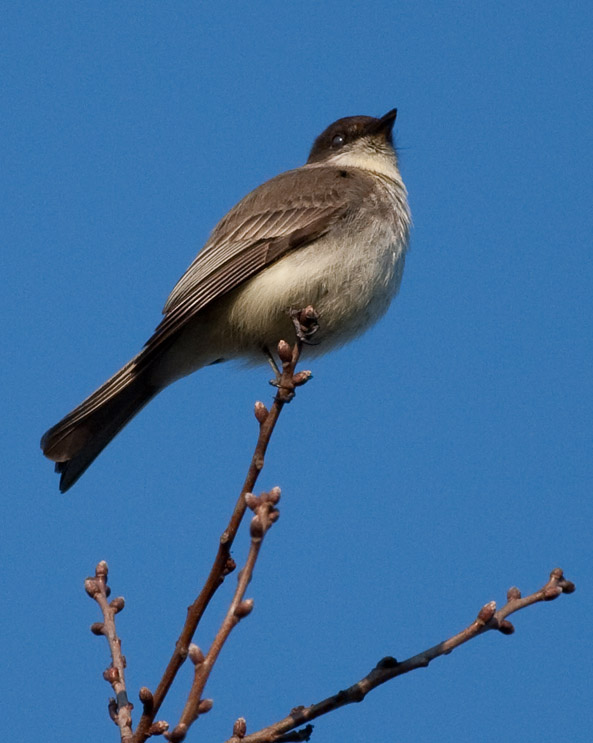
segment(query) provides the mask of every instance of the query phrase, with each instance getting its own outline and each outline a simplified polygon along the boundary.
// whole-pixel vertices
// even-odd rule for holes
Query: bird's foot
[[[316,345],[318,344],[310,340],[319,329],[319,317],[317,313],[311,305],[303,309],[292,309],[288,312],[293,323],[297,340],[304,345]]]

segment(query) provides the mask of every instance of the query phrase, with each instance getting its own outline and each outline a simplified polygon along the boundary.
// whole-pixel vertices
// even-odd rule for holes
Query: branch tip
[[[139,693],[139,699],[143,706],[143,715],[152,715],[154,707],[154,700],[152,692],[145,686],[140,688]],[[160,733],[153,733],[156,734],[162,734]]]
[[[144,704],[152,702],[153,698],[152,693],[148,687],[144,686],[139,689],[139,700]]]
[[[281,497],[281,488],[278,486],[276,486],[266,493],[261,493],[261,499],[272,504],[272,505],[276,505],[279,501]]]

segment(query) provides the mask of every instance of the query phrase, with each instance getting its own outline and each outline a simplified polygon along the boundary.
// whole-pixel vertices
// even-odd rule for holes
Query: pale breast
[[[404,195],[391,188],[380,189],[373,203],[366,204],[320,239],[287,255],[251,279],[229,296],[227,335],[247,353],[259,353],[260,346],[274,347],[280,339],[292,339],[293,333],[287,310],[313,305],[320,316],[320,329],[316,337],[317,345],[308,350],[318,355],[346,342],[368,328],[386,311],[401,282],[408,240],[409,218]]]

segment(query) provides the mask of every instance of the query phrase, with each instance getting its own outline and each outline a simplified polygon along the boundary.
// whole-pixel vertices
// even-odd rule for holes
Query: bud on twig
[[[282,340],[278,344],[277,351],[278,349],[278,355],[280,359],[283,363],[290,363],[292,359],[292,348],[286,341]]]
[[[264,403],[260,401],[256,401],[254,408],[254,413],[257,421],[261,424],[263,424],[269,414],[268,410]]]
[[[188,653],[190,659],[195,666],[201,665],[204,661],[205,657],[201,649],[195,644],[191,642]]]
[[[148,687],[141,687],[139,691],[139,698],[143,705],[144,711],[148,713],[152,712],[153,706],[153,695]]]
[[[249,615],[253,609],[254,603],[253,599],[245,599],[236,608],[234,613],[237,618],[241,619]]]
[[[381,670],[384,669],[395,668],[398,664],[397,660],[391,656],[386,656],[380,660],[377,664],[376,668]]]
[[[149,736],[156,736],[164,734],[169,728],[169,724],[165,721],[157,721],[151,725],[148,732]]]
[[[507,592],[507,601],[511,602],[509,601],[517,600],[521,598],[521,592],[516,586],[512,586]]]
[[[99,594],[101,590],[96,579],[90,577],[85,580],[84,585],[85,590],[90,597],[93,598]]]
[[[223,570],[223,575],[225,577],[235,570],[236,564],[233,558],[229,555],[226,560]]]
[[[246,726],[246,721],[244,717],[239,717],[235,722],[233,726],[233,736],[238,738],[242,738],[245,736],[247,727]]]
[[[493,617],[496,611],[496,602],[492,601],[483,606],[479,612],[477,616],[477,620],[482,623],[485,624],[490,621]]]
[[[247,506],[250,510],[254,511],[259,506],[260,502],[260,498],[252,493],[246,493],[244,497]]]
[[[213,699],[203,699],[199,702],[198,709],[198,714],[205,714],[211,710],[213,706]]]
[[[114,612],[116,614],[122,611],[125,606],[125,601],[123,597],[116,597],[110,602],[110,606]]]
[[[109,698],[108,705],[108,711],[109,715],[113,722],[117,725],[118,723],[118,708],[116,700],[113,698]]]
[[[108,683],[113,684],[119,680],[119,672],[117,668],[111,666],[103,672],[103,677]]]
[[[265,496],[265,500],[275,505],[279,502],[281,495],[281,490],[279,486],[274,486]]]
[[[146,703],[152,701],[153,697],[152,693],[148,687],[142,686],[139,691],[139,698],[142,703]]]
[[[307,382],[312,378],[312,374],[310,370],[302,370],[294,375],[292,381],[295,386],[301,386]]]
[[[252,518],[250,528],[250,534],[252,539],[260,540],[263,538],[265,531],[260,517],[257,515]]]
[[[98,636],[100,636],[104,634],[104,624],[101,622],[96,622],[91,625],[90,629],[92,633]]]

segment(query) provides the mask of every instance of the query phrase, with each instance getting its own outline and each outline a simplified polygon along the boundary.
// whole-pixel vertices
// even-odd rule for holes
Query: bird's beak
[[[380,118],[373,121],[369,129],[369,133],[374,134],[384,134],[385,137],[389,139],[397,114],[397,109],[394,108]]]

